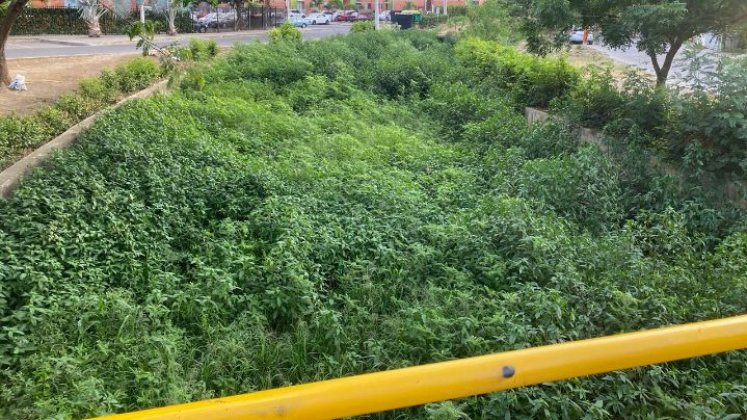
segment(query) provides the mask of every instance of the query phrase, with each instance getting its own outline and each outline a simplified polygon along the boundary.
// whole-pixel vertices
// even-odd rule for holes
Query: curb
[[[134,99],[143,98],[153,95],[155,93],[165,91],[167,86],[168,80],[163,80],[145,89],[135,93],[106,108],[102,109],[69,128],[68,130],[41,146],[0,173],[0,197],[5,198],[9,198],[21,179],[28,174],[34,169],[42,165],[45,161],[51,157],[56,150],[65,148],[73,143],[84,130],[92,126],[94,122],[106,112],[113,110]]]
[[[60,40],[44,38],[33,38],[33,40],[40,43],[55,44],[69,46],[95,46],[95,44],[83,42],[73,41]]]

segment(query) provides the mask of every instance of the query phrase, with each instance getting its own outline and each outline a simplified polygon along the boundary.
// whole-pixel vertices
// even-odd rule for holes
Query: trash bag
[[[17,74],[8,87],[12,90],[22,91],[26,91],[27,87],[25,81],[25,77],[19,74]]]

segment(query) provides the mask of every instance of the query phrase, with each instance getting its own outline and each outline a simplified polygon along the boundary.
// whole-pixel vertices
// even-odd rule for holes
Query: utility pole
[[[290,0],[285,0],[286,10],[286,20],[289,22],[291,22],[290,9]]]
[[[374,11],[375,17],[374,15],[375,23],[375,30],[380,30],[380,20],[379,16],[380,12],[380,6],[379,4],[380,0],[374,0],[375,2],[375,13]]]
[[[448,0],[443,0],[443,7],[444,15],[448,15],[447,9],[448,7]]]

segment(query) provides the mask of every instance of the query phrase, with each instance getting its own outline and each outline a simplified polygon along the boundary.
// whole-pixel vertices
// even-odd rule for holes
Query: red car
[[[347,22],[354,21],[356,17],[358,14],[355,12],[346,12],[339,14],[336,19],[336,21],[341,22]]]

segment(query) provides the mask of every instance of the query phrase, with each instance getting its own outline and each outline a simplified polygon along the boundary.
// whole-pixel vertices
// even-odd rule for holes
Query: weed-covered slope
[[[735,314],[745,311],[747,240],[739,212],[714,206],[663,176],[631,173],[592,148],[577,148],[571,135],[559,126],[528,128],[514,107],[525,95],[510,83],[490,85],[480,70],[430,34],[365,34],[299,45],[243,46],[212,66],[190,72],[181,81],[182,92],[129,104],[99,122],[71,149],[23,183],[12,200],[0,203],[0,365],[0,414],[14,418],[77,417],[136,409],[392,368]],[[732,353],[383,414],[389,416],[450,418],[543,417],[697,416],[739,414],[747,410],[747,357]]]

